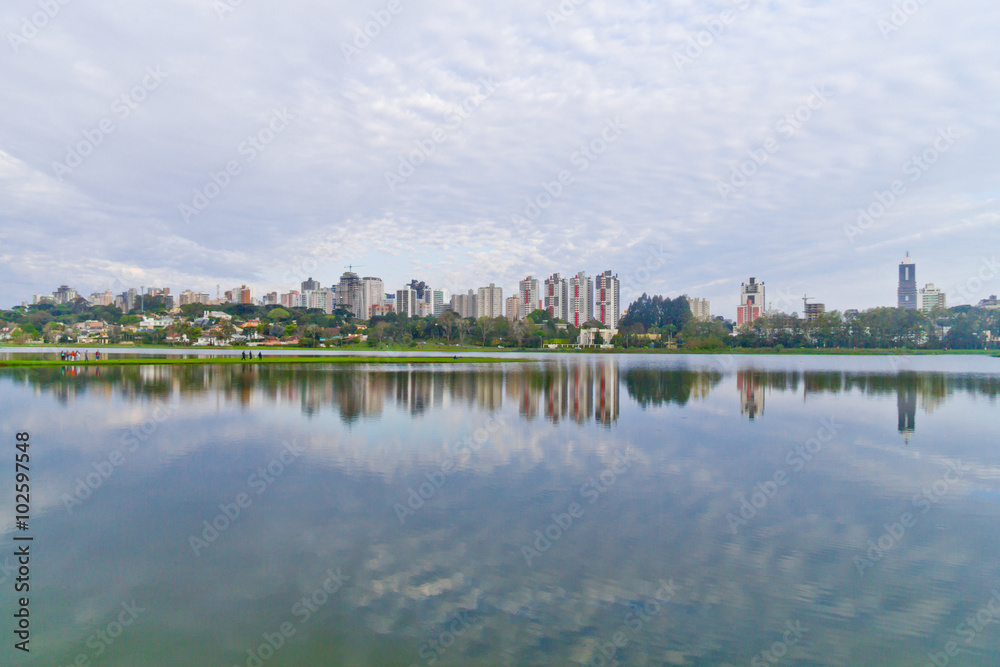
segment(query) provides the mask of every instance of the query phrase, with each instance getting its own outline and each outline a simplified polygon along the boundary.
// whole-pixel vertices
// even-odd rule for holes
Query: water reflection
[[[427,665],[519,664],[745,665],[773,645],[789,622],[801,622],[810,632],[783,664],[914,664],[955,637],[955,627],[984,604],[999,575],[994,537],[1000,529],[994,415],[1000,377],[937,373],[837,372],[750,367],[724,373],[708,359],[700,368],[654,360],[607,357],[532,364],[424,367],[150,367],[87,369],[74,374],[43,369],[0,373],[0,398],[10,410],[41,413],[37,467],[38,544],[39,608],[45,612],[35,664],[69,664],[123,599],[148,606],[147,626],[113,645],[100,664],[248,664],[246,650],[289,619],[299,632],[269,664]],[[304,451],[200,556],[192,555],[189,538],[249,489],[247,476],[272,462],[291,439]],[[852,561],[913,505],[914,495],[939,483],[949,460],[963,460],[963,477],[861,577]],[[321,582],[328,568],[343,567],[349,583],[302,626],[289,610]],[[125,460],[70,514],[64,499],[120,448]],[[123,449],[122,435],[150,420],[159,404],[180,408],[145,436],[135,451]],[[1000,634],[983,631],[962,664],[993,664]],[[428,650],[457,620],[467,629],[445,652]],[[800,452],[827,422],[836,432],[804,459]],[[677,594],[652,612],[661,579],[675,582]],[[727,516],[743,511],[746,497],[755,511],[736,531]],[[884,446],[898,428],[913,439],[910,447]],[[618,631],[626,634],[627,646],[601,653]],[[528,564],[524,545],[540,551]],[[919,407],[922,440],[913,434]],[[572,503],[583,507],[569,524]]]
[[[379,418],[388,407],[418,416],[456,404],[487,411],[501,410],[505,400],[517,406],[518,414],[528,422],[540,417],[556,424],[566,420],[581,424],[592,421],[611,427],[620,417],[620,389],[623,384],[629,398],[644,408],[706,400],[725,376],[721,371],[630,367],[623,371],[617,358],[503,366],[451,367],[446,369],[369,367],[348,369],[342,367],[220,366],[187,367],[164,366],[10,370],[3,375],[53,394],[64,403],[84,394],[118,395],[124,398],[169,396],[175,391],[186,398],[217,391],[226,401],[249,406],[257,402],[300,405],[303,414],[312,417],[332,408],[348,423],[364,418]],[[801,394],[804,400],[816,395],[855,392],[868,396],[897,395],[898,431],[908,443],[915,432],[917,405],[927,414],[958,392],[993,397],[1000,395],[1000,381],[995,376],[909,372],[893,373],[766,370],[746,367],[734,372],[739,413],[753,422],[765,415],[765,397],[770,393]]]

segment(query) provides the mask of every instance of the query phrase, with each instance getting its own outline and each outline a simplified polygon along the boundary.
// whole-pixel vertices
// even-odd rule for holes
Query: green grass
[[[0,368],[9,367],[116,366],[164,365],[229,365],[306,364],[333,364],[337,365],[358,364],[433,364],[466,363],[493,363],[531,361],[526,359],[486,357],[405,357],[371,356],[303,356],[287,357],[273,356],[260,359],[245,359],[229,357],[221,358],[164,358],[160,357],[92,360],[86,361],[38,360],[26,359],[0,360]]]

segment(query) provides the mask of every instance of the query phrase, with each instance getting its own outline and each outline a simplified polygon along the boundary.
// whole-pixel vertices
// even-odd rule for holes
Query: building
[[[89,300],[89,304],[92,306],[111,306],[114,302],[114,295],[109,289],[104,292],[98,292],[92,293]]]
[[[419,317],[427,317],[433,315],[433,304],[426,301],[417,300],[417,310],[416,315]]]
[[[918,307],[917,299],[918,295],[915,276],[915,265],[908,252],[906,256],[899,266],[899,274],[897,294],[897,307],[906,310],[916,310]]]
[[[696,321],[706,322],[712,319],[710,306],[710,302],[706,299],[702,298],[692,298],[688,297],[689,306],[693,317]]]
[[[917,301],[917,308],[924,313],[930,313],[936,308],[947,308],[946,301],[946,294],[933,284],[927,284],[924,288],[920,289]]]
[[[300,307],[308,309],[320,309],[326,314],[332,314],[336,306],[335,301],[335,294],[334,290],[326,288],[320,288],[320,289],[303,292],[300,296]]]
[[[579,328],[594,318],[594,291],[592,279],[582,271],[569,279],[568,290],[567,322]]]
[[[311,276],[307,280],[302,282],[300,286],[302,292],[313,291],[321,289],[321,285],[319,281],[313,280]]]
[[[278,305],[278,292],[271,292],[264,295],[262,299],[262,305],[266,306],[271,305]]]
[[[380,305],[371,305],[369,312],[369,319],[375,317],[385,316],[393,313],[393,303],[387,302]]]
[[[78,294],[76,290],[65,285],[61,285],[52,295],[53,302],[58,305],[68,304],[77,298]]]
[[[428,304],[430,307],[428,314],[437,317],[441,315],[446,310],[445,299],[445,290],[439,289],[434,289],[428,286],[424,286],[422,302]]]
[[[376,308],[385,305],[385,300],[384,283],[382,279],[370,276],[361,278],[360,299],[356,308],[351,311],[356,310],[355,317],[359,319],[366,320],[370,318],[374,307],[380,314],[384,314],[384,309]]]
[[[980,300],[978,304],[978,308],[993,309],[1000,309],[1000,301],[998,301],[997,295],[989,295],[991,296],[987,299]]]
[[[608,270],[597,276],[595,288],[596,303],[595,310],[595,318],[608,328],[617,329],[620,316],[620,281],[616,275],[612,275],[612,271]]]
[[[764,314],[766,305],[766,299],[765,286],[763,282],[758,282],[755,277],[750,277],[749,281],[741,284],[741,303],[737,310],[737,326],[739,327],[754,321]]]
[[[279,302],[282,307],[287,308],[299,308],[299,301],[300,293],[294,290],[287,293],[281,294],[279,297]]]
[[[451,297],[451,309],[461,318],[476,318],[478,313],[477,295],[470,288],[466,294],[456,294]]]
[[[520,300],[518,296],[510,296],[505,301],[505,316],[509,322],[513,322],[519,319],[519,313],[520,309],[519,304]]]
[[[417,312],[417,306],[418,300],[416,291],[408,286],[396,291],[395,304],[395,312],[399,314],[404,314],[410,317],[414,317]]]
[[[355,273],[349,271],[343,273],[335,288],[336,309],[344,309],[350,312],[357,318],[362,318],[362,282],[360,277]]]
[[[196,293],[191,290],[186,290],[181,292],[178,298],[178,305],[181,306],[192,304],[208,304],[210,300],[210,295],[206,293]]]
[[[476,301],[477,317],[485,317],[494,318],[504,316],[504,303],[502,293],[502,288],[498,287],[493,283],[486,287],[480,287],[477,292]]]
[[[569,293],[568,280],[561,278],[560,273],[555,273],[544,281],[544,288],[543,292],[544,296],[544,309],[549,313],[551,317],[565,322],[569,322]]]
[[[542,309],[542,302],[540,296],[540,286],[538,280],[529,275],[526,279],[519,282],[519,319],[526,319],[527,315],[537,310]]]
[[[821,303],[804,303],[804,316],[807,322],[812,322],[825,312],[825,304]]]

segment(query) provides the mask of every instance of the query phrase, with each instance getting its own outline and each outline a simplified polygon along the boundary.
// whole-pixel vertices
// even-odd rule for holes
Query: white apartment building
[[[417,295],[416,291],[409,287],[405,287],[396,291],[395,306],[395,312],[399,314],[405,314],[409,317],[416,317],[417,309]]]
[[[518,319],[526,319],[527,315],[537,310],[542,309],[543,305],[540,296],[540,285],[538,280],[529,275],[526,279],[519,282],[519,308]]]
[[[595,318],[608,328],[617,329],[620,317],[620,281],[616,275],[612,275],[612,271],[608,270],[597,276],[595,290],[596,299]]]
[[[569,285],[567,280],[562,278],[559,273],[555,273],[544,281],[544,288],[543,292],[544,296],[544,308],[553,318],[568,322],[569,320]]]
[[[710,303],[707,299],[701,298],[692,298],[688,297],[688,300],[691,311],[694,318],[699,321],[707,321],[711,320],[711,314]]]
[[[578,328],[588,321],[593,319],[594,297],[593,280],[582,271],[569,279],[568,292],[567,322]]]
[[[479,288],[476,299],[477,313],[477,317],[485,317],[494,318],[504,316],[504,303],[502,293],[502,288],[498,287],[493,283],[488,286]]]

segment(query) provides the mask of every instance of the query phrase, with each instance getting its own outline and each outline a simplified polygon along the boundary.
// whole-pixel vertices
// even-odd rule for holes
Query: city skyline
[[[617,268],[624,304],[643,293],[708,297],[719,313],[734,313],[740,281],[759,275],[772,293],[813,294],[831,310],[893,304],[895,285],[884,281],[885,270],[909,250],[953,304],[972,303],[1000,290],[999,277],[963,298],[958,292],[1000,247],[996,192],[997,92],[992,65],[1000,6],[978,1],[958,12],[927,2],[911,15],[893,16],[893,5],[855,1],[829,8],[740,2],[715,5],[541,4],[402,6],[373,37],[361,32],[385,4],[292,2],[279,6],[188,3],[157,16],[134,15],[102,2],[61,7],[57,16],[22,35],[38,6],[12,4],[0,16],[6,37],[7,93],[0,102],[0,256],[5,272],[0,299],[7,306],[66,282],[87,291],[153,284],[213,292],[215,285],[248,285],[258,293],[279,291],[312,275],[335,279],[348,264],[397,288],[414,275],[452,291],[487,280],[512,293],[519,279]],[[295,77],[279,66],[295,44]],[[836,48],[819,48],[815,35],[824,35]],[[107,31],[143,39],[106,40]]]

